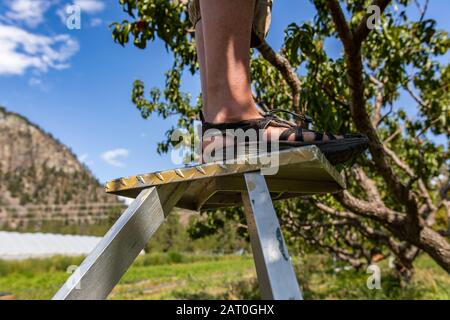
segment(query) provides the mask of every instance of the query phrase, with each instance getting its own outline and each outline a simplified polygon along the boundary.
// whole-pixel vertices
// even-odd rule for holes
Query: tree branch
[[[292,91],[293,108],[295,112],[300,113],[304,113],[305,110],[301,110],[300,103],[301,83],[296,73],[288,60],[280,54],[276,53],[268,44],[266,41],[263,41],[261,45],[257,49],[266,60],[279,71],[288,84]]]
[[[385,145],[384,144],[384,149],[386,154],[392,159],[397,166],[407,173],[407,175],[411,177],[411,178],[415,178],[416,176],[413,170],[404,162],[396,155],[396,153],[389,148]]]
[[[362,234],[368,238],[379,241],[382,240],[382,242],[388,244],[386,242],[389,238],[389,236],[380,230],[376,230],[362,223],[360,218],[355,214],[351,212],[341,211],[332,208],[320,202],[314,202],[314,205],[319,209],[326,213],[330,214],[330,215],[352,221],[352,226],[356,227]]]
[[[347,221],[351,222],[351,226],[361,233],[362,236],[378,245],[383,245],[389,248],[390,252],[395,255],[396,259],[400,265],[397,267],[402,268],[407,268],[409,274],[413,271],[413,262],[419,252],[418,248],[411,245],[407,242],[399,242],[390,234],[383,232],[382,229],[375,229],[364,223],[361,220],[358,216],[350,212],[342,212],[334,209],[321,202],[313,202],[317,208],[335,217],[344,219]],[[375,257],[378,262],[380,258],[377,254],[376,256],[366,250],[363,250],[362,253],[370,263]],[[356,245],[359,249],[365,249],[358,243],[356,243],[350,239],[345,235],[345,242],[349,245]],[[386,258],[386,255],[382,255],[381,259]],[[401,273],[402,270],[397,270]]]
[[[429,0],[426,0],[423,8],[422,9],[418,1],[416,0],[415,1],[416,5],[418,8],[421,14],[420,20],[418,21],[423,21],[423,19],[424,19],[428,8],[429,2]]]
[[[414,194],[410,192],[408,187],[402,184],[400,179],[388,163],[384,149],[375,127],[374,127],[366,110],[366,99],[364,93],[365,85],[364,87],[363,68],[361,50],[361,41],[365,39],[370,31],[366,25],[367,19],[365,17],[356,32],[358,40],[353,40],[352,32],[350,31],[341,8],[337,0],[326,1],[329,7],[338,32],[345,49],[345,55],[347,67],[347,75],[350,91],[350,108],[352,116],[358,130],[368,136],[369,140],[369,148],[378,171],[385,181],[392,194],[399,202],[405,206],[409,219],[410,227],[411,231],[418,234],[420,226],[418,207]],[[379,5],[383,12],[389,2],[386,0],[375,0],[374,4]]]
[[[314,79],[328,97],[328,98],[332,100],[337,104],[345,108],[349,108],[349,105],[344,101],[338,98],[334,93],[330,92],[328,88],[319,80],[317,76]]]
[[[342,41],[346,51],[350,51],[354,44],[353,34],[348,25],[338,0],[328,0],[327,3],[328,6],[333,18],[333,20],[336,26],[336,30],[339,36]]]
[[[361,167],[358,166],[352,169],[356,179],[364,190],[367,196],[369,201],[381,206],[385,207],[377,187],[374,181],[368,177],[364,171]]]
[[[377,89],[375,101],[373,109],[374,109],[374,113],[372,117],[372,124],[374,127],[378,127],[380,123],[382,118],[381,111],[383,106],[384,100],[384,94],[383,96],[384,88],[384,84],[376,79],[375,77],[371,76],[369,76],[369,80],[376,85]]]
[[[300,232],[299,234],[304,240],[308,242],[324,249],[336,255],[339,259],[347,262],[351,264],[354,268],[358,268],[362,266],[363,262],[355,256],[355,254],[343,249],[338,246],[334,246],[324,242],[322,239],[316,238],[310,235]]]
[[[384,142],[383,142],[386,147],[387,145],[390,141],[391,141],[403,131],[405,127],[404,126],[400,126],[394,133],[384,140]]]
[[[324,212],[337,217],[347,219],[358,220],[358,216],[350,212],[340,211],[336,209],[332,208],[328,206],[323,203],[315,201],[311,202],[319,209]]]
[[[414,172],[408,164],[403,161],[391,150],[385,145],[384,144],[385,151],[388,156],[392,159],[397,166],[407,173],[407,174],[410,178],[414,179],[418,178]],[[423,180],[424,179],[419,178],[418,181],[418,186],[421,196],[425,199],[426,203],[427,206],[430,213],[436,211],[437,209],[432,200],[428,190]]]
[[[410,95],[420,106],[424,108],[428,106],[427,105],[412,89],[409,84],[406,84],[404,87],[404,88]]]
[[[344,207],[353,212],[361,216],[366,217],[379,222],[386,226],[387,228],[391,229],[394,227],[398,227],[402,226],[405,222],[405,215],[401,213],[385,207],[374,204],[358,199],[353,196],[347,191],[342,191],[342,192],[334,194],[334,196]]]

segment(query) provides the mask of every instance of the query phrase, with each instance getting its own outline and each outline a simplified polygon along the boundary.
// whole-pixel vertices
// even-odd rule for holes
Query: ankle
[[[223,100],[215,100],[209,99],[209,104],[204,115],[206,123],[207,122],[216,124],[221,123],[230,123],[253,119],[261,118],[261,114],[259,113],[256,105],[252,97],[249,99],[244,99],[240,101],[229,99],[223,103]]]
[[[225,112],[221,111],[221,112],[215,114],[211,114],[205,115],[205,121],[209,123],[215,124],[226,123],[233,123],[242,121],[247,120],[249,120],[261,118],[261,114],[256,110],[252,111],[244,112],[233,112],[235,113]]]

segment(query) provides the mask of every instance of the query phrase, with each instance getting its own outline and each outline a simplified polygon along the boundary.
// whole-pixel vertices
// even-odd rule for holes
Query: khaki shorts
[[[258,47],[264,40],[268,33],[271,21],[271,17],[273,0],[256,0],[255,7],[255,11],[253,20],[253,24],[251,42],[251,47]],[[199,0],[190,0],[188,8],[189,12],[189,16],[191,23],[195,26],[201,18]]]

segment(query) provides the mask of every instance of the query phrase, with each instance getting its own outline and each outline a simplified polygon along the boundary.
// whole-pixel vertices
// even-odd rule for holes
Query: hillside
[[[10,112],[0,106],[0,228],[5,227],[16,229],[30,221],[51,220],[59,219],[65,224],[85,222],[94,223],[99,219],[106,219],[108,215],[108,209],[116,204],[121,205],[117,198],[105,194],[103,188],[98,181],[92,174],[76,157],[71,150],[40,128],[21,115]]]

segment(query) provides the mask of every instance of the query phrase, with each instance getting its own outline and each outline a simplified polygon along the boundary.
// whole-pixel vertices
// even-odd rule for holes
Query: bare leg
[[[261,117],[253,100],[250,85],[250,70],[249,66],[250,58],[249,54],[252,22],[255,0],[200,0],[204,40],[204,47],[206,55],[206,84],[207,104],[205,116],[206,121],[213,123],[234,122],[247,119],[253,119]]]
[[[208,105],[207,84],[206,68],[205,53],[203,33],[203,28],[202,21],[199,21],[195,28],[195,34],[197,54],[200,68],[200,74],[202,94],[203,106],[203,114],[208,114],[207,105]]]
[[[205,121],[212,123],[222,123],[261,118],[256,105],[253,99],[250,82],[250,44],[255,2],[255,0],[200,0],[201,19],[197,25],[196,35],[201,75]],[[265,133],[267,139],[277,139],[285,129],[276,127],[268,127]],[[303,135],[305,141],[313,141],[315,135],[306,131]],[[293,133],[288,140],[296,140]],[[325,134],[324,141],[329,140]]]

